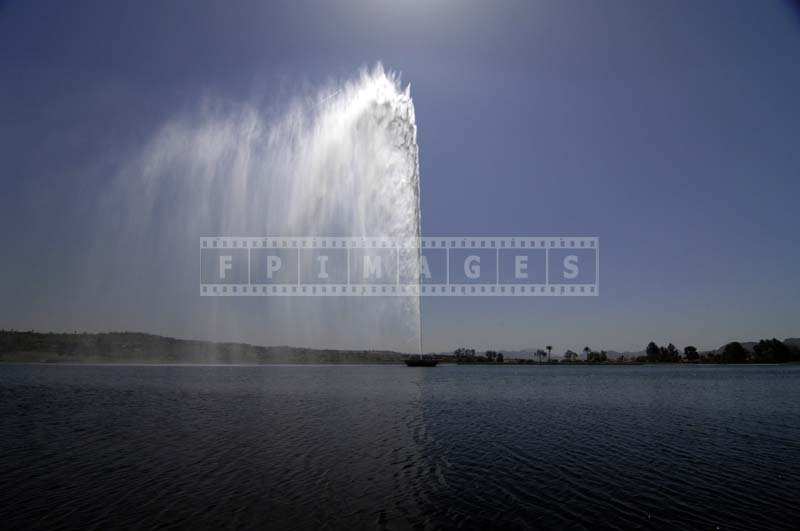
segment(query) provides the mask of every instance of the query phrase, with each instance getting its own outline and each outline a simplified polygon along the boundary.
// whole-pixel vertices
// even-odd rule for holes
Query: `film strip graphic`
[[[367,237],[201,237],[200,242],[201,272],[200,296],[513,296],[599,296],[599,239],[595,237],[535,237],[435,236],[418,238]]]

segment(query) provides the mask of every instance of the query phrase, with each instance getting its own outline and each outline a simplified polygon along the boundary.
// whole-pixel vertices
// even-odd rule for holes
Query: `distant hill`
[[[133,332],[91,333],[51,333],[0,331],[0,362],[99,362],[190,363],[246,363],[250,364],[293,363],[399,363],[408,358],[406,354],[389,351],[323,350],[280,346],[267,347],[240,343],[220,343],[180,339]]]

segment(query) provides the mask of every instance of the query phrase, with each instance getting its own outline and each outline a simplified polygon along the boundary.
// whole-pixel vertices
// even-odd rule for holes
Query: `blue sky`
[[[118,162],[141,147],[167,117],[209,98],[219,101],[257,101],[276,109],[298,91],[354,75],[360,67],[381,61],[411,83],[420,137],[423,225],[425,234],[546,235],[577,234],[601,237],[601,296],[594,298],[424,299],[425,349],[442,350],[458,346],[521,348],[552,344],[559,350],[589,346],[638,351],[649,340],[714,347],[731,339],[800,336],[800,248],[797,237],[800,166],[800,14],[790,2],[438,2],[194,2],[0,3],[0,213],[3,274],[0,283],[0,327],[92,330],[129,328],[174,335],[273,343],[299,340],[277,324],[214,335],[192,327],[187,319],[145,311],[135,303],[136,280],[130,280],[128,297],[85,301],[77,311],[68,302],[78,294],[81,253],[92,245],[85,239],[101,221],[93,213]],[[210,310],[191,300],[193,317]],[[197,278],[191,277],[185,290],[195,292]]]

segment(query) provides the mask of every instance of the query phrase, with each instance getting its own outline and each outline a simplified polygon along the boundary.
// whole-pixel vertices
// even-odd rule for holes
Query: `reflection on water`
[[[433,369],[413,369],[402,366],[286,366],[232,367],[3,365],[0,372],[0,519],[12,527],[181,527],[197,521],[205,526],[298,528],[321,527],[582,527],[658,527],[791,528],[800,518],[800,367],[478,367],[446,366]]]

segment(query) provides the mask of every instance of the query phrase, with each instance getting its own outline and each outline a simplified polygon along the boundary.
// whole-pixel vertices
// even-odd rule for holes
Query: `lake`
[[[430,369],[390,365],[220,366],[6,365],[0,365],[0,518],[5,528],[308,528],[615,528],[788,529],[800,526],[800,366],[441,366]]]

